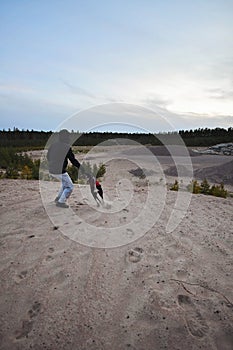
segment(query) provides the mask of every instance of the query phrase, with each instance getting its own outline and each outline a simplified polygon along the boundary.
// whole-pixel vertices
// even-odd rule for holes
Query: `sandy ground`
[[[177,192],[167,191],[165,203],[155,224],[141,237],[129,244],[114,248],[106,248],[98,249],[82,245],[63,234],[68,222],[63,219],[57,227],[49,218],[41,199],[38,181],[12,180],[0,180],[0,267],[1,271],[0,300],[0,349],[8,350],[35,349],[60,350],[97,350],[106,349],[121,350],[128,349],[141,350],[180,349],[231,350],[233,345],[233,278],[232,274],[233,222],[232,208],[233,198],[225,199],[201,195],[191,195],[191,201],[181,222],[172,232],[167,232],[166,227],[177,197]],[[121,197],[123,204],[131,198],[127,206],[120,208],[117,213],[97,212],[91,198],[80,198],[80,186],[76,185],[69,202],[73,216],[78,216],[77,231],[81,230],[84,221],[104,229],[113,227],[124,227],[125,223],[130,224],[140,211],[140,204],[144,202],[148,188],[145,182],[134,177],[128,171],[132,165],[119,160],[109,164],[103,183],[106,196],[116,199],[120,197],[114,185],[119,172],[127,173],[127,178],[132,184],[133,197]],[[51,197],[49,206],[55,208],[54,213],[61,218],[66,209],[56,208]],[[150,186],[165,186],[162,182]],[[164,168],[169,164],[164,159]]]

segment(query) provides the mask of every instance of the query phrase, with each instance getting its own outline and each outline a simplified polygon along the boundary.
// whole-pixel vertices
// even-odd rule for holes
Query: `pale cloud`
[[[22,84],[12,83],[4,83],[0,84],[0,93],[9,94],[24,94],[31,95],[36,93],[35,89],[32,89],[34,88]]]
[[[218,115],[210,114],[186,113],[187,114],[182,114],[179,116],[184,129],[190,129],[190,128],[194,129],[203,127],[203,128],[207,127],[212,128],[221,127],[226,129],[233,125],[233,115],[226,115],[220,114]]]
[[[214,99],[221,99],[226,100],[230,99],[231,101],[233,98],[233,89],[226,90],[219,88],[208,89],[207,93],[209,93],[209,98]]]
[[[4,6],[5,14],[2,18],[1,46],[2,50],[0,64],[2,69],[0,85],[1,113],[6,120],[12,117],[31,127],[39,123],[40,113],[47,119],[48,128],[53,128],[57,115],[68,116],[76,111],[105,103],[123,102],[136,105],[142,105],[159,113],[169,120],[176,129],[194,127],[199,125],[225,125],[232,122],[233,108],[233,100],[232,1],[225,1],[167,2],[146,0],[142,4],[139,0],[126,5],[123,0],[117,2],[105,1],[101,4],[92,1],[91,10],[87,0],[81,7],[77,1],[70,0],[57,6],[56,1],[52,0],[46,3],[46,12],[43,2],[33,2],[29,9],[26,3],[16,6],[8,1]],[[144,123],[150,128],[166,127],[146,113],[142,116],[129,112],[124,118]],[[105,114],[105,121],[118,118]],[[11,15],[13,10],[16,21]],[[86,125],[83,119],[82,128]],[[44,13],[41,18],[38,13]]]
[[[153,108],[153,106],[165,108],[170,105],[172,104],[172,100],[167,98],[163,98],[163,97],[156,95],[158,96],[150,96],[145,99],[144,98],[143,104],[147,105],[148,106]]]
[[[81,95],[92,99],[97,97],[89,91],[81,87],[75,85],[64,80],[62,80],[62,82],[67,88],[68,86],[69,91],[74,94]]]

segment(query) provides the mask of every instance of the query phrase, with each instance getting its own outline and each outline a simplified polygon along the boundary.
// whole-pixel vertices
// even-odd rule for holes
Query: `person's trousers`
[[[74,186],[72,181],[68,173],[67,172],[63,174],[49,174],[53,177],[61,181],[62,185],[60,190],[57,196],[58,200],[58,202],[63,203],[65,203],[67,199],[71,194],[73,190]]]

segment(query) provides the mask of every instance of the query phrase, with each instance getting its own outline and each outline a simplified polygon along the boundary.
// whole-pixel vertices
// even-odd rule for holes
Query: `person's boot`
[[[57,201],[56,206],[63,208],[69,208],[69,205],[65,204],[67,203],[62,203],[58,202]]]

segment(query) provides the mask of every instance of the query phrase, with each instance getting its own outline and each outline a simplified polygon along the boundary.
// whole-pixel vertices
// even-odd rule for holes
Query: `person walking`
[[[50,175],[54,178],[60,180],[62,185],[60,190],[55,200],[57,206],[64,208],[69,208],[69,206],[66,202],[70,196],[73,190],[74,186],[72,180],[69,175],[67,171],[68,159],[76,168],[80,169],[81,165],[75,157],[70,145],[70,136],[68,130],[64,129],[59,132],[58,136],[58,140],[51,144],[48,150],[47,157]]]

